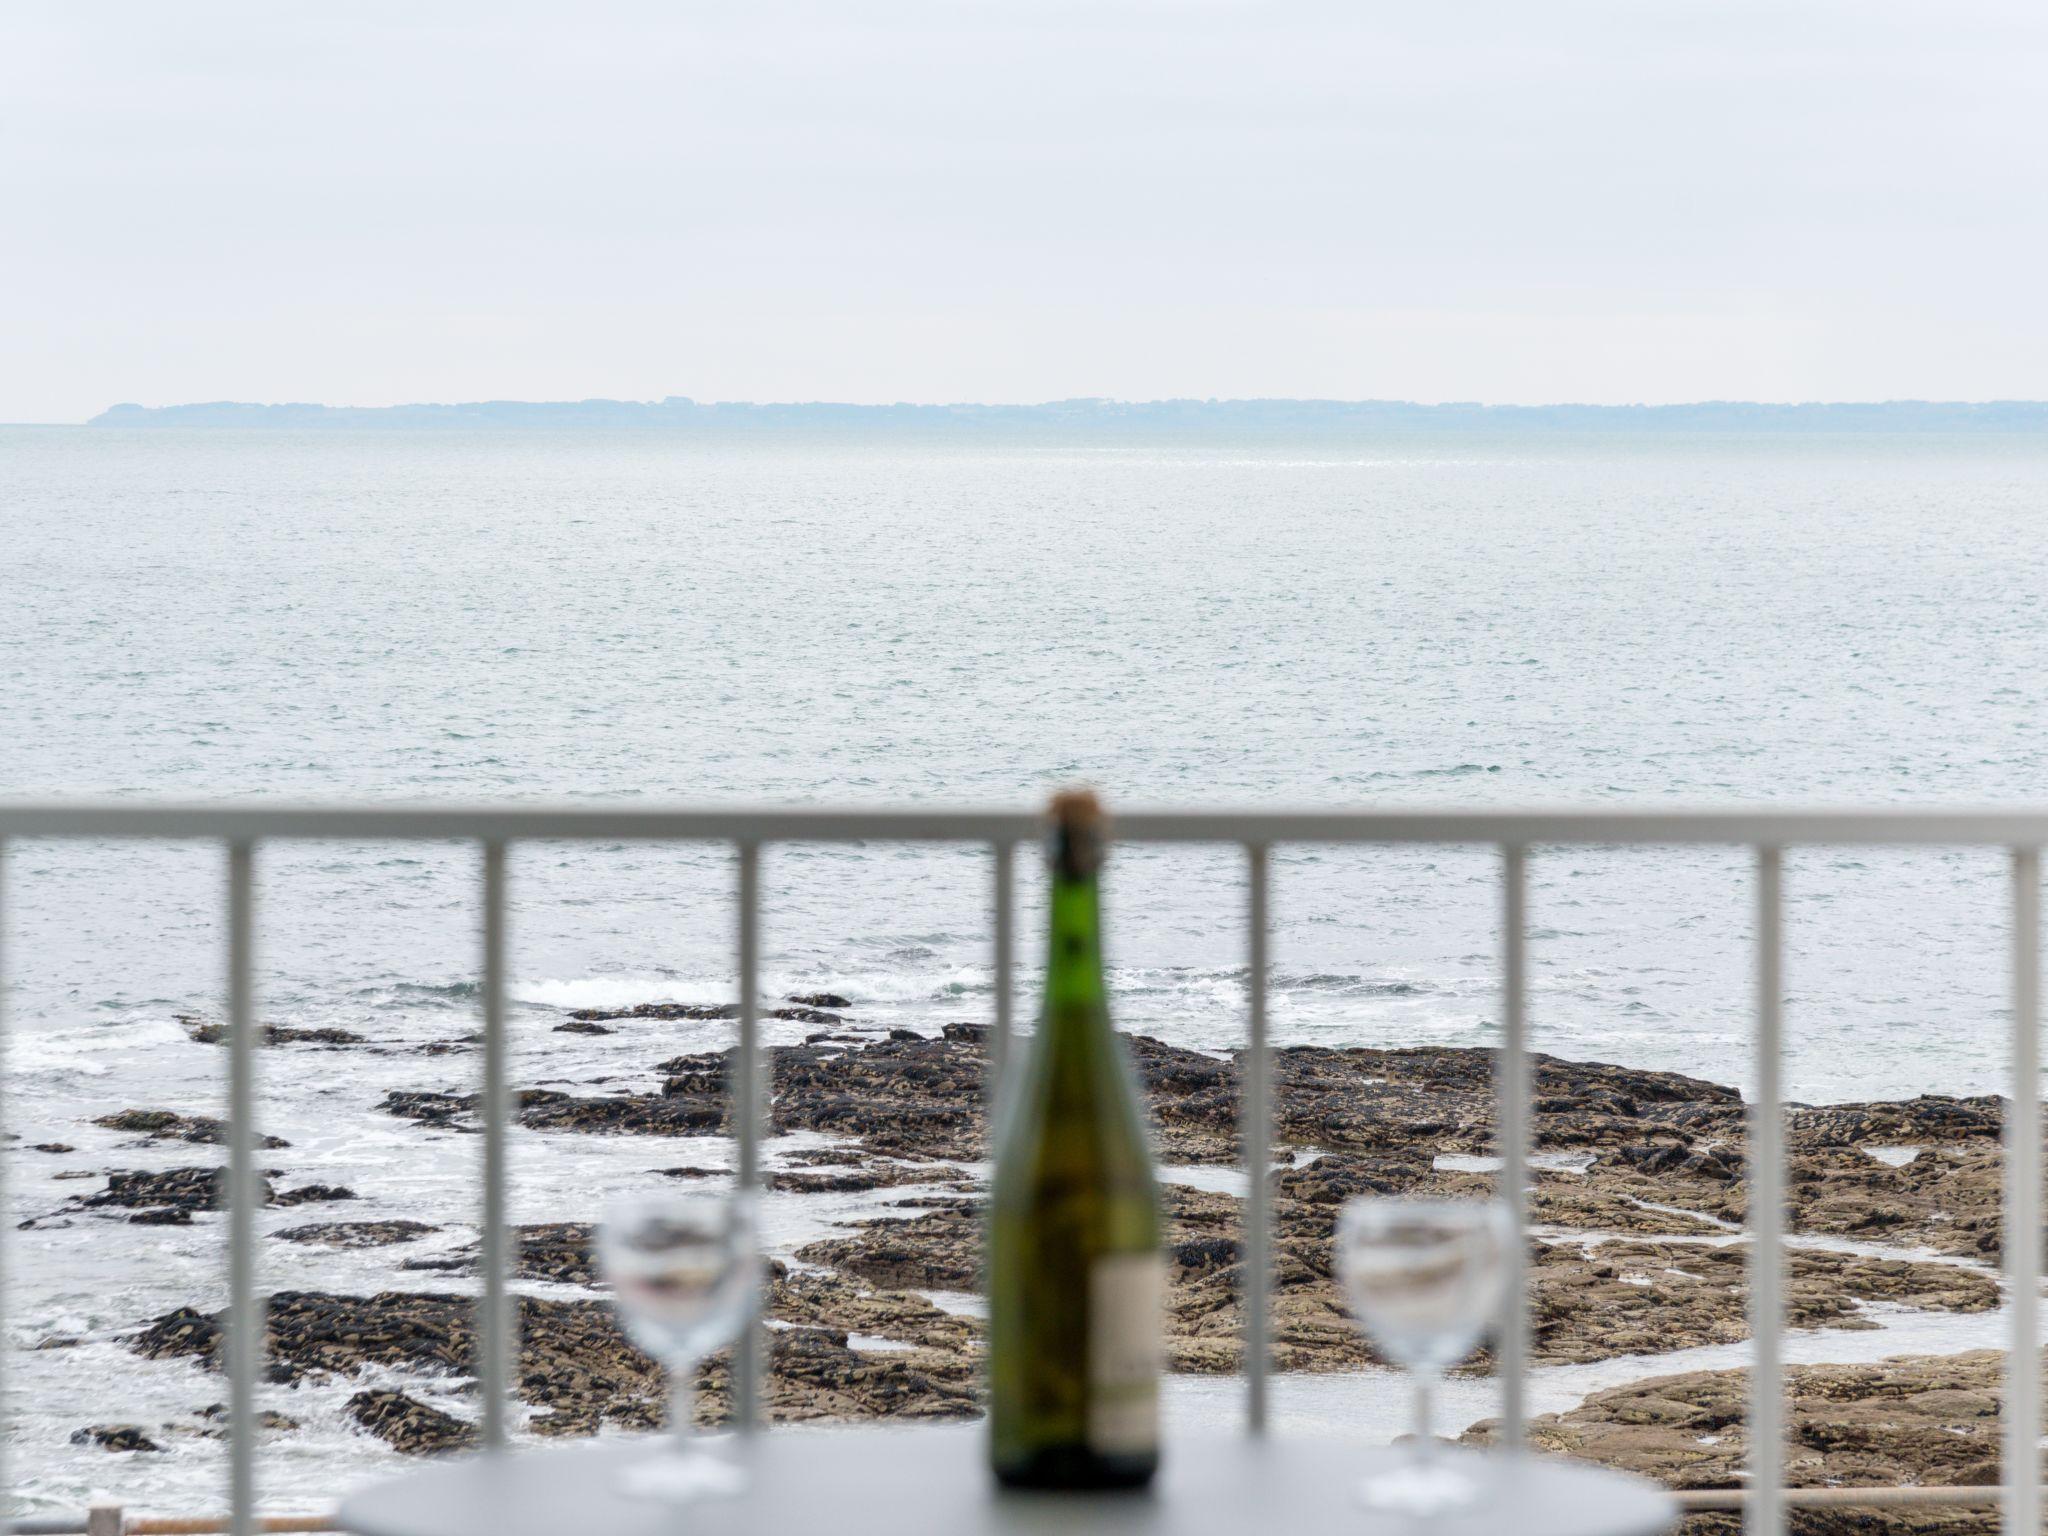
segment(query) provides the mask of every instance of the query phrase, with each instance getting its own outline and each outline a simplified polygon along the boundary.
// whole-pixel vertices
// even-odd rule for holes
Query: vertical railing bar
[[[1998,1529],[2008,1533],[2039,1533],[2042,1514],[2039,1465],[2042,1424],[2042,1399],[2039,1347],[2040,1288],[2042,1269],[2042,1149],[2039,1095],[2040,1055],[2040,850],[2016,847],[2011,854],[2013,1039],[2011,1049],[2012,1081],[2005,1140],[2004,1254],[2012,1333],[2005,1380],[2002,1514]]]
[[[1270,1170],[1272,1159],[1271,1061],[1268,1025],[1269,849],[1264,843],[1248,843],[1248,1046],[1242,1114],[1242,1142],[1248,1186],[1245,1225],[1245,1335],[1248,1432],[1263,1435],[1269,1421],[1270,1295]]]
[[[1006,839],[993,844],[994,918],[993,947],[994,1020],[990,1051],[988,1097],[991,1135],[994,1127],[994,1117],[1012,1045],[1014,973],[1014,845]]]
[[[1782,1345],[1784,1150],[1782,1096],[1783,1005],[1782,850],[1767,846],[1757,848],[1756,927],[1757,1082],[1749,1134],[1750,1322],[1753,1356],[1748,1412],[1750,1501],[1746,1514],[1746,1536],[1780,1536],[1785,1517],[1783,1496],[1785,1420]]]
[[[483,1131],[480,1246],[483,1288],[480,1306],[479,1373],[482,1396],[482,1441],[486,1450],[502,1450],[507,1438],[507,1420],[517,1344],[508,1286],[511,1257],[509,1252],[507,1143],[511,1113],[506,1008],[507,966],[507,907],[506,846],[494,838],[483,844],[483,931],[482,976],[483,1012],[482,1109]]]
[[[0,1133],[9,1129],[9,1104],[6,1097],[7,1013],[6,925],[7,919],[6,885],[8,841],[0,835]],[[13,1424],[7,1401],[11,1373],[6,1368],[6,1350],[0,1348],[0,1529],[11,1521],[14,1505],[11,1462],[6,1452]],[[0,1338],[4,1338],[9,1291],[7,1270],[12,1244],[0,1245]],[[0,1159],[0,1216],[9,1210],[10,1190],[5,1159]]]
[[[764,1095],[761,1070],[758,1007],[759,930],[759,845],[751,839],[738,843],[738,938],[739,1036],[736,1047],[732,1110],[737,1136],[736,1190],[744,1197],[758,1199],[762,1182],[760,1162]],[[759,1427],[767,1338],[764,1319],[743,1331],[734,1351],[734,1419],[741,1433],[751,1433]]]
[[[1525,1441],[1526,1409],[1525,1387],[1529,1348],[1527,1280],[1528,1267],[1530,1118],[1532,1100],[1526,1024],[1527,980],[1526,848],[1512,844],[1503,846],[1503,969],[1502,974],[1503,1040],[1497,1068],[1498,1132],[1502,1192],[1511,1218],[1514,1241],[1508,1257],[1504,1306],[1500,1327],[1499,1366],[1502,1396],[1503,1442],[1511,1450],[1521,1450]]]
[[[227,905],[229,1050],[228,1055],[228,1270],[229,1308],[225,1341],[229,1382],[229,1505],[232,1536],[251,1536],[255,1529],[255,1398],[262,1338],[256,1283],[255,1216],[258,1178],[254,1163],[257,1040],[253,991],[253,841],[238,840],[229,844]]]

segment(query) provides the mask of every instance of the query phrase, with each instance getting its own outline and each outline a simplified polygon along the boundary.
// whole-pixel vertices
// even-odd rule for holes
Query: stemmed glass
[[[703,1446],[693,1432],[697,1367],[706,1354],[734,1340],[755,1314],[759,1301],[760,1270],[755,1208],[750,1198],[660,1196],[620,1201],[607,1209],[599,1237],[598,1257],[630,1336],[669,1370],[671,1391],[670,1435],[659,1452],[627,1465],[618,1485],[626,1494],[678,1504],[737,1493],[746,1485],[741,1467]]]
[[[1384,1357],[1408,1370],[1415,1384],[1414,1452],[1407,1462],[1365,1480],[1359,1495],[1369,1506],[1416,1515],[1432,1514],[1471,1504],[1481,1492],[1479,1481],[1438,1454],[1432,1434],[1432,1401],[1441,1373],[1471,1352],[1495,1318],[1504,1290],[1507,1257],[1515,1240],[1509,1211],[1502,1202],[1367,1197],[1346,1204],[1335,1235],[1337,1268],[1362,1328]]]

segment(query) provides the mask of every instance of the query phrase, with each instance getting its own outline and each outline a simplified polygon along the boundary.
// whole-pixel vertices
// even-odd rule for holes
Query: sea
[[[2048,442],[2035,435],[1483,433],[1245,441],[715,437],[663,431],[0,428],[0,797],[19,799],[1026,807],[1073,783],[1126,807],[2010,805],[2048,802]],[[122,1341],[151,1316],[225,1297],[219,1226],[133,1227],[63,1208],[100,1184],[62,1174],[210,1164],[218,1148],[137,1141],[90,1122],[125,1107],[219,1113],[225,1053],[189,1035],[222,1011],[224,856],[212,846],[18,841],[5,851],[6,1104],[9,1234],[7,1453],[27,1512],[68,1512],[99,1496],[180,1514],[219,1507],[221,1456],[196,1414],[224,1390],[187,1363],[139,1361]],[[421,1051],[478,1027],[478,853],[470,846],[330,843],[259,850],[258,1006],[266,1023],[353,1030],[365,1048],[264,1052],[259,1098],[282,1181],[347,1184],[357,1201],[264,1213],[265,1226],[410,1216],[467,1241],[476,1139],[427,1136],[375,1108],[388,1089],[468,1088],[475,1055]],[[1827,849],[1787,854],[1787,1091],[1808,1102],[2002,1091],[2008,1026],[2008,862],[1994,850]],[[1752,862],[1736,849],[1540,849],[1531,857],[1531,1033],[1541,1051],[1750,1083]],[[664,1055],[725,1044],[726,1023],[662,1022],[603,1037],[555,1033],[570,1009],[733,998],[733,858],[716,847],[533,844],[511,855],[515,1072],[520,1085],[635,1087]],[[1272,1028],[1281,1043],[1486,1046],[1499,1038],[1497,855],[1481,849],[1307,847],[1273,853]],[[989,864],[985,849],[776,846],[763,857],[766,994],[838,992],[860,1022],[923,1030],[992,1016]],[[1108,871],[1109,965],[1118,1024],[1191,1047],[1227,1051],[1245,1038],[1244,866],[1231,849],[1118,849]],[[302,1429],[265,1445],[262,1494],[272,1510],[312,1510],[399,1459],[347,1424],[344,1392],[273,1391]],[[519,1136],[515,1219],[588,1218],[594,1190],[645,1187],[670,1150],[623,1138]],[[263,1282],[275,1288],[392,1288],[401,1249],[340,1252],[267,1242]],[[769,1243],[783,1252],[883,1197],[771,1201]],[[1303,1420],[1390,1430],[1401,1398],[1313,1387]],[[167,1450],[120,1456],[69,1439],[83,1425],[141,1423]],[[1020,1011],[1028,1016],[1042,875],[1022,861]],[[1178,1387],[1179,1413],[1221,1412],[1218,1384]]]

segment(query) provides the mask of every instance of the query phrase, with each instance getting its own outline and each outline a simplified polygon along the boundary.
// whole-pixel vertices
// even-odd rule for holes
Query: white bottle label
[[[1145,1454],[1158,1446],[1159,1380],[1163,1362],[1162,1330],[1164,1278],[1164,1257],[1156,1253],[1117,1255],[1097,1260],[1091,1268],[1089,1294],[1089,1413],[1087,1431],[1089,1448],[1101,1455]]]

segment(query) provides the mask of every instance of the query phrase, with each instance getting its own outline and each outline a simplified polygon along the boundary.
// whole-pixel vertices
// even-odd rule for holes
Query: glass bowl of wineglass
[[[1356,1318],[1381,1356],[1409,1371],[1415,1385],[1415,1432],[1408,1460],[1364,1480],[1359,1493],[1368,1506],[1420,1516],[1468,1506],[1484,1492],[1478,1477],[1439,1454],[1432,1434],[1431,1409],[1440,1374],[1469,1354],[1496,1319],[1504,1292],[1508,1257],[1515,1239],[1511,1215],[1502,1202],[1366,1197],[1347,1203],[1336,1232],[1336,1266]]]
[[[670,1432],[658,1451],[628,1464],[619,1481],[622,1493],[679,1504],[737,1493],[746,1485],[741,1467],[704,1444],[693,1432],[697,1367],[707,1354],[735,1340],[757,1313],[761,1275],[755,1207],[751,1197],[659,1196],[619,1201],[607,1208],[598,1241],[598,1260],[630,1337],[668,1369],[671,1393]]]

